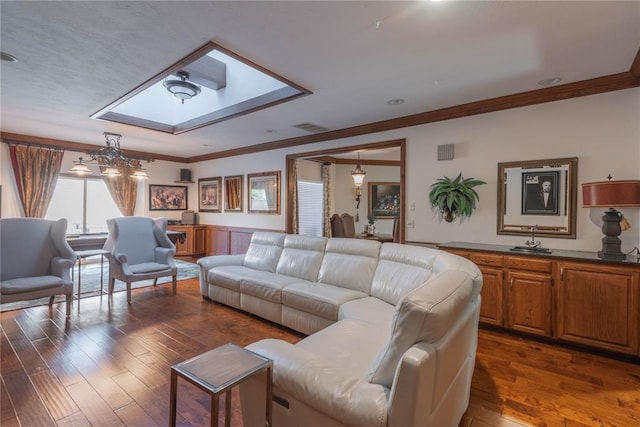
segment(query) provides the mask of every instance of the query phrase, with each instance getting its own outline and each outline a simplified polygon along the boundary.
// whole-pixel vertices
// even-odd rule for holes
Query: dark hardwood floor
[[[133,290],[133,304],[127,305],[125,292],[115,294],[111,300],[105,296],[82,299],[79,313],[74,303],[71,319],[65,321],[63,304],[55,305],[52,312],[45,306],[0,314],[1,333],[0,341],[0,422],[1,426],[78,426],[93,425],[168,426],[170,365],[181,361],[228,342],[244,345],[270,336],[296,343],[302,335],[227,307],[202,300],[196,278],[179,282],[177,296],[171,295],[170,285]],[[540,343],[481,329],[470,406],[460,426],[466,427],[541,426],[640,426],[640,365]],[[178,400],[178,424],[184,426],[209,426],[209,396],[183,381],[179,381]],[[236,426],[242,424],[235,392],[232,418]]]

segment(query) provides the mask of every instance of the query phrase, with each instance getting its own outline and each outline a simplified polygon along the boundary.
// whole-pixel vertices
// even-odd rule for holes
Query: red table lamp
[[[598,256],[603,259],[616,260],[622,260],[626,259],[626,254],[621,251],[621,241],[618,237],[622,231],[620,223],[623,218],[622,214],[614,208],[619,207],[640,207],[640,180],[628,180],[612,181],[609,175],[609,181],[594,182],[582,184],[583,194],[583,207],[608,207],[609,209],[604,213],[602,230],[605,236],[602,239],[602,249],[598,252]]]

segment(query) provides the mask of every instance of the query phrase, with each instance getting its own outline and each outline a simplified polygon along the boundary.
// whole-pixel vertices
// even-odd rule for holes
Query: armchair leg
[[[71,310],[73,298],[73,294],[72,293],[66,295],[66,316],[69,317],[71,313]]]
[[[115,283],[115,279],[114,277],[110,277],[109,279],[108,290],[108,294],[111,295],[113,294]]]
[[[172,278],[172,291],[174,295],[177,293],[177,275],[173,275]]]
[[[55,296],[51,296],[49,300],[49,306],[53,306],[52,305],[55,299]]]
[[[131,282],[126,282],[127,301],[128,304],[132,303],[131,302]]]
[[[153,286],[157,286],[157,278],[155,278],[154,277]]]

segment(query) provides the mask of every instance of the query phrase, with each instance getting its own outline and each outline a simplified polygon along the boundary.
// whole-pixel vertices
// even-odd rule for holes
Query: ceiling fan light
[[[73,173],[79,175],[84,175],[91,174],[91,169],[85,164],[84,163],[82,157],[80,157],[78,161],[74,161],[74,166],[71,167],[68,172]]]
[[[116,177],[121,175],[122,174],[120,170],[115,167],[105,167],[105,169],[101,172],[101,176]]]
[[[131,176],[133,178],[140,180],[147,179],[149,178],[147,174],[143,169],[138,169],[140,170],[135,170]]]

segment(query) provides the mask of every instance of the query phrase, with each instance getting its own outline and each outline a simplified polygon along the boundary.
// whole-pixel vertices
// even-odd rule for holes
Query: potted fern
[[[432,207],[438,208],[444,220],[451,223],[456,217],[470,217],[475,207],[476,201],[479,201],[479,197],[474,187],[487,183],[473,178],[463,178],[461,172],[459,175],[453,180],[446,176],[438,179],[430,186],[429,199]]]

